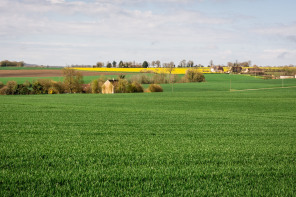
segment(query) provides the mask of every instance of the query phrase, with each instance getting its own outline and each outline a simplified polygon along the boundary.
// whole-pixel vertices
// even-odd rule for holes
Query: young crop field
[[[216,75],[208,74],[205,83],[192,83],[174,84],[174,93],[171,92],[171,84],[163,84],[164,93],[115,94],[111,95],[93,94],[80,94],[9,96],[0,96],[0,153],[0,196],[50,196],[54,195],[115,196],[268,196],[295,196],[296,192],[296,120],[296,88],[281,88],[253,91],[230,91],[230,78],[232,83],[232,89],[239,90],[254,88],[282,87],[282,80],[265,80],[239,75]],[[296,86],[295,79],[283,81],[285,86]]]

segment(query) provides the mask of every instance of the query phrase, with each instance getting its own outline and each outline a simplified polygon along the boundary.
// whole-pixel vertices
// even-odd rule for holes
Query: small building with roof
[[[102,86],[102,93],[105,94],[114,94],[115,92],[115,87],[118,82],[118,80],[110,79],[106,81]]]

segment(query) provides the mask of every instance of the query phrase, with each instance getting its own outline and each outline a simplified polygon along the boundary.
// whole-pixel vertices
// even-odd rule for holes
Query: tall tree
[[[142,65],[143,68],[148,68],[149,65],[147,61],[144,61]]]
[[[179,67],[186,67],[186,60],[185,59],[181,61],[180,60]]]
[[[65,90],[70,93],[78,93],[82,92],[82,86],[84,82],[83,81],[83,77],[82,73],[73,69],[68,68],[64,68],[62,71],[64,78],[64,80]]]
[[[118,62],[114,61],[112,63],[113,67],[116,67],[117,63]]]
[[[161,63],[158,59],[156,62],[155,60],[155,64],[158,66],[156,67],[160,67]]]
[[[172,85],[172,91],[173,93],[173,88],[174,80],[172,78],[172,73],[175,69],[175,67],[174,62],[171,61],[170,63],[166,64],[168,66],[164,69],[169,73],[169,80]]]
[[[194,62],[191,60],[190,59],[187,63],[187,67],[193,67],[194,66]]]
[[[123,68],[124,66],[123,61],[120,61],[119,64],[119,68]]]
[[[210,60],[210,66],[214,66],[213,60]]]

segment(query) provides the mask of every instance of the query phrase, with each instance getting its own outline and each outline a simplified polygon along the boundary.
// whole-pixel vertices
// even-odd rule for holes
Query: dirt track
[[[58,77],[62,76],[62,70],[0,70],[0,77]],[[85,71],[81,71],[84,77],[85,76],[89,76],[108,75],[119,75],[123,73],[113,72],[115,73],[107,72],[97,72]],[[129,74],[127,73],[126,73],[124,74]]]

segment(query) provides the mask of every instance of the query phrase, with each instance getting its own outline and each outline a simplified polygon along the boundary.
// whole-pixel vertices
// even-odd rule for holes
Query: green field
[[[229,91],[231,78],[233,89],[240,89],[275,87],[281,87],[282,80],[265,80],[239,75],[206,75],[207,83],[174,84],[174,90],[172,94],[170,84],[163,85],[164,93],[113,94],[115,95],[86,94],[40,95],[18,96],[0,96],[1,121],[0,134],[0,196],[50,196],[54,195],[113,196],[278,196],[296,196],[296,88],[281,88],[251,91]],[[285,86],[296,86],[296,80],[285,80]]]

